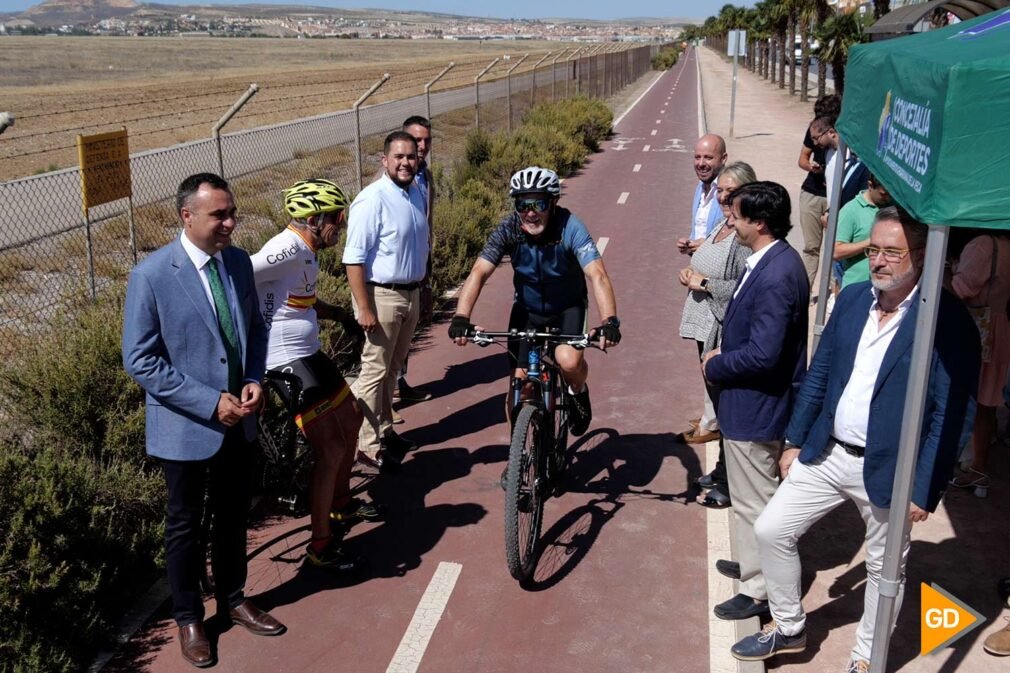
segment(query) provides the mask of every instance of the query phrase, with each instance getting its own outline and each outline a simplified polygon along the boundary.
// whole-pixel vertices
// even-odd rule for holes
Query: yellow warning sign
[[[131,196],[132,191],[127,132],[125,127],[120,130],[91,136],[77,135],[77,142],[81,179],[83,207],[86,215],[88,209],[107,202]]]
[[[985,619],[982,615],[935,584],[931,585],[921,583],[921,635],[920,656],[929,654],[949,645],[970,631],[984,623]]]

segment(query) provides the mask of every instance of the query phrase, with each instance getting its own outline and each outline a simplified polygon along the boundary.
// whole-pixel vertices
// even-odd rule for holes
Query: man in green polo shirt
[[[870,280],[869,260],[865,257],[865,250],[868,245],[875,216],[879,210],[891,204],[891,198],[887,190],[874,176],[870,175],[867,180],[867,189],[860,193],[840,210],[833,256],[842,266],[844,273],[842,278],[841,289],[852,283]]]

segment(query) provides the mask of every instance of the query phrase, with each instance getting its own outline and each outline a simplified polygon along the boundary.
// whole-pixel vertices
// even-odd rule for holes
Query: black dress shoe
[[[743,594],[738,594],[732,598],[715,606],[714,613],[718,618],[726,620],[741,620],[756,616],[763,617],[769,617],[770,613],[767,600],[757,600]]]
[[[387,454],[402,456],[409,452],[417,449],[419,445],[416,442],[406,439],[394,432],[391,432],[380,439],[380,444]]]
[[[713,473],[708,473],[696,479],[696,483],[700,488],[705,489],[709,489],[713,488],[716,484],[713,478]]]
[[[741,576],[740,563],[727,560],[720,559],[716,561],[715,566],[716,570],[722,575],[731,579],[739,580]]]
[[[1010,578],[1003,578],[998,581],[997,590],[1002,603],[1006,606],[1010,607]]]
[[[183,658],[192,665],[199,668],[210,667],[215,663],[210,643],[202,623],[197,622],[179,627],[179,639]]]
[[[381,470],[383,463],[383,459],[381,455],[373,457],[363,451],[359,451],[357,455],[356,462],[366,467],[378,470]]]

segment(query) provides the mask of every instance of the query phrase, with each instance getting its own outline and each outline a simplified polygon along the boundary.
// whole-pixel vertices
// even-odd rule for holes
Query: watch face
[[[607,322],[608,325],[611,325],[615,327],[620,327],[620,320],[616,317],[611,317]]]

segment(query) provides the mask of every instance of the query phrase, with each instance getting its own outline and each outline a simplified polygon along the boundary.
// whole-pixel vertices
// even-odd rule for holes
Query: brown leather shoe
[[[691,444],[697,444],[706,443],[712,441],[717,441],[721,436],[720,431],[704,431],[699,428],[694,431],[689,433],[685,433],[683,437],[685,442]]]
[[[286,627],[266,612],[258,608],[250,600],[246,600],[230,611],[230,615],[233,622],[242,626],[254,635],[269,636],[280,635],[286,631]]]
[[[186,661],[198,668],[205,668],[215,664],[210,643],[202,623],[198,622],[179,627],[179,638],[181,646],[182,655]]]

